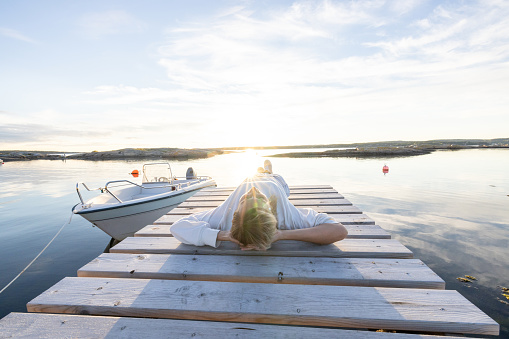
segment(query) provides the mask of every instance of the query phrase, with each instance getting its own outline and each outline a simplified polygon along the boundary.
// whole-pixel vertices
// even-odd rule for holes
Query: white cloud
[[[30,83],[30,93],[19,90],[18,97],[7,102],[0,113],[3,136],[20,145],[28,136],[36,149],[45,142],[58,146],[64,136],[71,146],[83,143],[86,150],[125,147],[127,142],[136,147],[164,146],[197,147],[234,145],[307,144],[397,139],[426,139],[456,137],[497,137],[507,134],[509,100],[504,91],[508,86],[509,72],[509,2],[494,0],[464,2],[460,0],[447,1],[413,0],[401,2],[381,0],[364,1],[298,0],[293,2],[265,3],[243,1],[238,7],[222,8],[214,2],[212,11],[197,11],[187,4],[179,5],[186,16],[170,17],[154,16],[148,11],[130,13],[126,10],[83,13],[77,14],[79,31],[85,37],[96,39],[114,35],[118,44],[128,43],[147,46],[134,55],[116,55],[124,61],[115,66],[115,53],[123,49],[111,49],[109,61],[97,58],[97,51],[85,41],[80,53],[62,53],[74,31],[55,40],[55,54],[40,53],[43,59],[6,54],[7,60],[25,72],[10,72],[25,78],[2,79],[5,86]],[[0,35],[30,43],[36,42],[22,32],[31,32],[29,22],[19,29],[0,28]],[[146,31],[150,22],[150,28],[159,28],[165,39],[155,44],[158,35],[138,34]],[[51,67],[75,72],[68,78],[52,71]],[[100,78],[93,71],[110,68],[112,72]],[[37,76],[42,78],[46,91],[37,86]],[[34,99],[38,93],[46,93],[44,102]],[[93,138],[83,138],[81,130],[93,133]],[[75,66],[89,64],[94,59],[92,70]],[[52,85],[70,86],[65,93]],[[116,74],[122,74],[122,80],[115,81]],[[129,34],[129,42],[119,36]],[[264,138],[256,133],[264,129]]]
[[[13,29],[8,28],[0,27],[0,35],[1,35],[18,40],[26,42],[35,44],[37,42],[18,31]]]
[[[395,13],[398,15],[403,15],[413,11],[426,2],[428,1],[426,0],[406,0],[404,1],[394,1],[389,3],[390,9]]]
[[[338,2],[328,1],[314,2],[302,1],[285,9],[255,10],[245,7],[226,9],[199,21],[183,22],[165,30],[166,39],[156,50],[159,64],[164,70],[169,81],[155,86],[140,87],[119,85],[99,86],[86,93],[82,103],[102,110],[102,115],[93,122],[102,126],[116,126],[117,139],[142,140],[144,136],[159,143],[178,139],[184,147],[203,146],[337,143],[362,140],[425,139],[453,137],[484,137],[489,133],[504,135],[502,127],[508,123],[506,115],[500,116],[509,103],[503,90],[509,77],[506,65],[509,56],[508,29],[505,19],[508,10],[503,2],[495,9],[485,5],[447,7],[443,4],[420,14],[423,2],[415,1],[404,7],[381,1]],[[478,124],[479,115],[498,116],[498,122]],[[248,131],[265,130],[266,139],[255,138]],[[183,130],[173,126],[186,126]]]
[[[78,25],[85,36],[91,38],[99,38],[106,35],[112,35],[130,33],[139,33],[146,29],[146,24],[125,11],[117,10],[115,11],[111,11],[91,13],[86,14],[81,17],[78,22]]]
[[[374,43],[373,46],[383,47],[387,51],[397,55],[404,55],[410,53],[415,57],[422,53],[442,57],[436,52],[445,52],[454,50],[465,55],[476,52],[480,49],[490,50],[502,46],[506,46],[509,38],[509,26],[505,18],[509,15],[509,2],[498,6],[488,6],[482,2],[477,5],[451,8],[446,8],[440,5],[427,17],[416,21],[413,25],[421,29],[417,31],[411,31],[400,37],[392,37],[385,41]],[[494,57],[498,53],[491,53]]]
[[[385,20],[374,14],[385,5],[385,1],[381,0],[367,1],[337,2],[325,0],[316,2],[305,1],[295,2],[287,12],[281,15],[287,21],[292,21],[296,22],[307,23],[313,26],[324,26],[329,25],[336,26],[340,26],[356,24],[368,24],[376,26],[381,25]]]

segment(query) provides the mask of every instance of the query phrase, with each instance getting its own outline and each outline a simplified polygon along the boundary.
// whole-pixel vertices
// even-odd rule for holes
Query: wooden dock
[[[278,241],[267,251],[242,251],[232,243],[224,242],[217,248],[184,245],[171,236],[170,225],[184,215],[216,207],[232,192],[234,188],[220,188],[203,190],[151,225],[147,226],[78,270],[77,277],[65,278],[27,304],[28,313],[12,313],[0,320],[0,337],[138,337],[153,338],[168,337],[317,338],[329,337],[340,338],[416,338],[429,336],[498,335],[499,325],[456,291],[445,289],[445,282],[421,261],[414,258],[412,252],[396,240],[331,187],[316,186],[292,186],[290,199],[297,207],[309,207],[329,214],[348,228],[349,236],[343,241],[323,246],[294,241]]]

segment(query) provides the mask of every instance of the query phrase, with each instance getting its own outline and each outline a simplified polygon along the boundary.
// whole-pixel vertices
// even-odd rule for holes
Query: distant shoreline
[[[452,151],[468,149],[509,148],[509,146],[487,146],[479,147],[459,146],[444,147],[423,148],[417,147],[372,147],[348,149],[336,150],[331,150],[320,152],[295,152],[270,155],[269,157],[303,158],[330,157],[344,157],[367,158],[390,158],[416,156],[429,154],[437,150],[450,150]]]
[[[405,147],[370,147],[368,148],[360,148],[337,150],[331,150],[320,152],[300,152],[284,153],[272,155],[270,157],[306,158],[325,157],[362,157],[367,158],[390,157],[415,156],[433,153],[434,149],[421,149]]]
[[[0,160],[7,161],[39,160],[43,159],[48,160],[76,159],[96,161],[130,159],[156,159],[183,160],[207,158],[237,150],[245,150],[249,149],[260,150],[293,149],[316,149],[317,151],[294,152],[271,155],[271,157],[290,157],[295,158],[318,157],[363,157],[367,158],[386,157],[399,157],[414,156],[432,153],[437,150],[445,150],[509,148],[509,138],[500,138],[498,139],[451,139],[423,141],[394,141],[348,144],[310,145],[288,146],[238,147],[188,149],[176,148],[130,148],[108,151],[78,152],[38,151],[0,151]],[[334,149],[320,152],[322,148]]]
[[[129,148],[120,150],[106,151],[80,152],[30,151],[0,151],[0,159],[7,161],[40,160],[55,160],[72,159],[96,161],[126,159],[166,159],[181,160],[207,158],[224,153],[223,151],[214,149],[190,149],[168,148]]]

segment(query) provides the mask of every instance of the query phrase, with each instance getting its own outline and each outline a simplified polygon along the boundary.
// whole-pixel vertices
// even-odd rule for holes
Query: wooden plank
[[[289,185],[289,189],[291,190],[304,189],[332,189],[334,188],[330,185]]]
[[[292,189],[290,190],[290,194],[307,194],[326,193],[338,193],[335,189],[331,188],[309,188],[307,189]]]
[[[375,225],[375,221],[364,214],[335,214],[331,215],[336,221],[345,225]],[[172,224],[184,216],[182,215],[172,215],[168,214],[161,217],[154,222],[154,225]]]
[[[349,339],[353,337],[368,339],[383,339],[387,338],[404,339],[433,338],[427,335],[381,332],[347,330],[326,328],[298,327],[293,326],[239,323],[167,319],[132,318],[59,314],[23,313],[11,313],[0,320],[0,333],[7,338],[132,338],[156,339],[170,337],[177,338],[229,338],[233,337],[247,339],[272,338],[294,338],[319,339],[328,338]],[[440,336],[440,338],[460,338],[458,337],[446,337]]]
[[[362,239],[391,239],[391,234],[386,231],[381,227],[377,225],[354,225],[344,224],[345,228],[348,230],[348,234],[347,238]]]
[[[290,194],[289,199],[293,204],[295,200],[310,199],[345,199],[342,195],[338,193],[314,193],[312,194]],[[216,200],[223,201],[231,194],[229,193],[206,194],[199,194],[198,193],[187,199],[187,201],[214,201]]]
[[[338,222],[344,225],[375,225],[375,221],[366,215],[364,214],[332,214],[331,216]]]
[[[293,202],[293,200],[308,199],[312,198],[317,199],[337,199],[344,198],[341,194],[337,193],[318,193],[300,194],[290,193],[289,200]]]
[[[326,196],[331,196],[335,198],[342,196],[336,191],[332,189],[317,189],[315,190],[310,189],[306,190],[298,190],[290,191],[290,196],[301,196],[306,195],[313,196],[311,195]],[[192,196],[194,197],[205,196],[228,196],[234,191],[224,190],[211,190],[209,191],[201,190]]]
[[[296,200],[292,201],[292,204],[297,207],[308,207],[312,208],[316,206],[350,206],[353,204],[351,202],[345,199],[304,199],[300,200]],[[207,200],[196,200],[188,199],[184,202],[177,206],[183,208],[190,208],[203,207],[214,208],[218,206],[225,201],[225,199]]]
[[[390,239],[391,235],[386,231],[377,225],[344,225],[348,232],[347,238],[372,239]],[[136,237],[165,237],[172,236],[170,229],[171,225],[163,224],[157,225],[148,225],[140,230],[133,235]]]
[[[224,187],[211,187],[205,188],[199,191],[202,192],[206,192],[223,191],[234,191],[236,187],[232,186],[228,186]]]
[[[332,189],[334,188],[330,185],[317,185],[310,184],[306,185],[288,185],[288,186],[290,190],[297,189]],[[234,191],[237,187],[235,186],[223,186],[219,187],[209,187],[202,190],[208,191],[213,190],[229,190]]]
[[[278,256],[291,256],[304,257],[302,256],[373,258],[412,258],[413,255],[411,251],[396,240],[390,239],[347,239],[328,245],[318,245],[306,242],[294,241],[280,241],[273,243],[271,248],[266,251],[246,251],[240,250],[239,246],[230,242],[223,242],[216,248],[208,246],[196,246],[183,244],[173,237],[129,237],[110,249],[111,253],[165,254],[209,254],[232,255]]]
[[[221,190],[203,190],[205,189],[198,191],[197,193],[193,195],[193,197],[210,196],[224,196],[226,197],[230,195],[233,191]]]
[[[297,207],[304,207],[325,206],[332,206],[336,205],[339,206],[343,206],[354,205],[348,200],[343,198],[321,199],[309,198],[311,199],[292,199],[294,200],[289,199],[292,204]]]
[[[150,279],[192,280],[213,281],[244,282],[297,284],[318,285],[389,287],[445,289],[445,282],[421,261],[417,259],[387,259],[292,257],[232,256],[207,255],[203,256],[175,254],[171,255],[153,254],[138,254],[104,253],[77,271],[79,277],[137,278]]]
[[[218,201],[222,202],[225,201],[228,196],[229,195],[203,195],[199,196],[193,195],[193,196],[185,200],[190,202],[193,201],[199,202],[206,201]]]
[[[294,194],[290,193],[289,200],[309,199],[311,198],[326,199],[340,199],[344,197],[338,193],[321,193],[299,194]],[[195,200],[210,199],[214,200],[219,197],[224,200],[230,195],[230,193],[218,192],[212,192],[207,194],[204,192],[197,192],[191,199]]]
[[[355,206],[313,206],[312,208],[316,211],[321,213],[334,214],[362,214],[361,210]],[[182,208],[178,206],[166,214],[173,215],[185,215],[207,211],[211,209],[210,207],[191,207],[187,208],[187,207]]]
[[[499,335],[499,325],[457,292],[449,290],[411,289],[373,287],[328,286],[273,284],[198,281],[191,281],[107,278],[89,278],[67,277],[28,303],[27,308],[29,312],[82,314],[113,316],[148,317],[183,319],[245,322],[354,328],[388,329],[415,331]]]

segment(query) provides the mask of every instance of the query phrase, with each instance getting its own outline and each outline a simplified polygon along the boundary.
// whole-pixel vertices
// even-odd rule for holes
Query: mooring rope
[[[56,238],[61,232],[66,225],[71,223],[73,212],[71,212],[71,215],[68,222],[63,224],[59,230],[55,235],[49,242],[39,253],[24,269],[1,290],[0,289],[0,294],[5,290],[23,274],[42,254]]]

